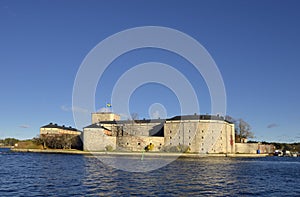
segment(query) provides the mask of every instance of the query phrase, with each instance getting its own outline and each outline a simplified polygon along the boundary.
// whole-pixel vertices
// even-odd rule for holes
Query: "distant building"
[[[50,123],[49,124],[44,126],[40,127],[40,135],[51,135],[64,134],[77,135],[81,135],[82,132],[81,131],[71,127],[65,127],[64,125],[60,126],[56,124]]]

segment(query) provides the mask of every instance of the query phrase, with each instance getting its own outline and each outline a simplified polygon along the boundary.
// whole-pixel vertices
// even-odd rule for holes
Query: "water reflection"
[[[92,193],[103,194],[103,192],[109,195],[116,194],[145,195],[152,195],[156,196],[168,194],[180,194],[187,192],[190,194],[215,194],[219,195],[224,194],[230,194],[230,190],[226,189],[228,184],[232,185],[237,182],[231,175],[234,168],[230,163],[234,163],[230,160],[226,159],[201,159],[201,161],[192,159],[180,159],[156,171],[140,173],[131,173],[126,171],[116,170],[108,166],[106,166],[100,162],[95,158],[90,157],[87,161],[89,165],[86,165],[86,181],[84,184],[89,188],[93,188]],[[110,158],[114,162],[115,162],[114,158]],[[125,158],[134,160],[135,158]]]
[[[99,162],[96,158],[90,159],[91,165],[87,168],[90,177],[86,179],[91,181],[91,187],[95,189],[91,193],[96,192],[97,194],[118,195],[124,196],[128,195],[169,196],[195,195],[224,196],[240,195],[244,196],[253,195],[274,195],[282,193],[283,189],[278,187],[273,181],[277,179],[278,175],[272,173],[272,168],[276,169],[280,168],[276,164],[260,161],[248,159],[220,158],[179,159],[162,168],[154,171],[141,173],[131,173],[126,171],[116,170]],[[289,175],[285,176],[286,180],[300,181],[299,176],[299,168],[291,167],[292,172],[297,173],[297,177]],[[291,184],[289,192],[293,194],[300,191],[299,185]],[[282,176],[281,172],[279,170],[279,176]]]
[[[116,156],[110,155],[111,156],[101,155],[94,155],[94,157],[98,159],[106,165],[118,169],[125,171],[132,172],[146,172],[158,169],[164,166],[165,166],[176,159],[175,157],[163,157],[159,156],[155,157],[151,156],[152,157],[146,156],[142,155],[136,156],[129,156],[125,155],[121,156],[120,155]]]

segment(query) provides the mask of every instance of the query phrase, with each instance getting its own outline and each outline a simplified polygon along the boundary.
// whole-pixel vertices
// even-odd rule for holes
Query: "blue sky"
[[[300,107],[299,103],[300,43],[300,1],[267,1],[118,1],[65,1],[30,1],[0,0],[0,81],[1,93],[0,112],[1,116],[0,138],[13,137],[23,139],[35,137],[39,132],[39,127],[50,122],[74,126],[72,111],[72,98],[73,84],[78,70],[83,60],[90,50],[107,37],[125,29],[142,26],[163,26],[179,30],[193,37],[206,48],[217,64],[224,81],[227,98],[227,114],[236,118],[242,118],[250,124],[257,140],[294,142],[300,140]],[[101,79],[95,96],[97,109],[104,107],[106,102],[110,100],[113,85],[121,74],[133,66],[144,62],[155,61],[170,64],[186,75],[194,87],[199,98],[200,113],[210,113],[210,100],[208,90],[201,76],[196,76],[190,64],[175,54],[163,50],[143,49],[124,54],[114,61]],[[166,109],[168,118],[178,114],[178,102],[171,90],[157,84],[150,84],[138,88],[131,97],[130,110],[139,114],[139,118],[149,118],[148,107],[154,103],[162,103]]]

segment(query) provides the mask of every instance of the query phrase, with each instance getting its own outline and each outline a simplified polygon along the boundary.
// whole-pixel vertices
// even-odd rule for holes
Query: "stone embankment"
[[[265,157],[269,155],[267,154],[207,154],[187,153],[176,153],[156,152],[94,152],[75,150],[50,149],[11,149],[11,151],[16,152],[23,152],[38,153],[42,153],[63,154],[73,154],[90,155],[94,155],[101,156],[99,155],[114,156],[136,156],[140,157],[142,155],[146,156],[161,157],[171,157],[190,158],[211,157]]]

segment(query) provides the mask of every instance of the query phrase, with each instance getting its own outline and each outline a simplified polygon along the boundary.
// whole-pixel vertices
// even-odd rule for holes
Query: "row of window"
[[[142,143],[138,142],[137,145],[140,146],[141,144]],[[129,145],[128,141],[126,144],[127,145]],[[119,145],[122,145],[120,142]],[[161,146],[162,146],[161,142],[160,145]],[[151,142],[150,145],[152,144]]]
[[[206,131],[202,130],[202,134],[203,133]],[[172,130],[168,131],[171,133],[172,133]],[[188,132],[190,133],[192,131],[189,130]],[[215,130],[212,130],[212,134],[214,131]],[[222,133],[222,130],[219,132]],[[180,134],[180,129],[179,132]]]
[[[224,146],[222,145],[224,144],[220,144],[220,147]],[[181,145],[181,143],[178,143],[178,145]],[[189,143],[189,146],[191,146],[191,143]],[[204,143],[202,143],[202,146],[204,146]],[[215,144],[210,144],[213,146]],[[172,145],[171,141],[170,144],[171,145]],[[202,149],[203,151],[203,148]],[[213,148],[212,149],[213,151]]]
[[[178,139],[181,139],[180,135],[179,137],[178,135]],[[172,139],[172,136],[168,137],[171,139]],[[204,139],[204,136],[200,137],[203,139]],[[220,140],[222,140],[222,137],[220,137]],[[188,138],[191,139],[190,135]],[[213,139],[214,139],[213,135],[212,138]]]

